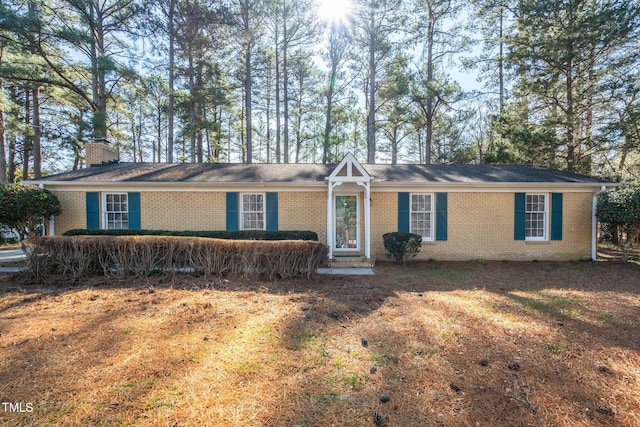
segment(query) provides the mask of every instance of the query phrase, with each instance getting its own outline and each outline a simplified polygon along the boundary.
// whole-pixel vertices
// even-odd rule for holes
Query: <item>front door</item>
[[[349,251],[356,252],[360,250],[360,229],[359,225],[360,221],[359,203],[359,199],[357,195],[336,195],[334,200],[335,212],[334,210],[335,220],[335,236],[334,240],[335,244],[334,251]]]

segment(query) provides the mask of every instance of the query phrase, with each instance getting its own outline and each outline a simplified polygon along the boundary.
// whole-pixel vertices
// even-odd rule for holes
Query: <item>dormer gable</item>
[[[372,178],[371,177],[366,170],[356,159],[351,153],[348,153],[333,170],[326,180],[330,182],[370,182]]]

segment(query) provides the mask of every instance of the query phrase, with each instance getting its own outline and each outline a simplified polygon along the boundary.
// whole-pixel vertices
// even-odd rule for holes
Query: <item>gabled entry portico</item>
[[[327,197],[327,243],[329,250],[328,256],[330,260],[337,254],[345,256],[362,256],[369,259],[371,255],[370,242],[370,185],[372,178],[350,152],[342,160],[325,180],[328,186]]]

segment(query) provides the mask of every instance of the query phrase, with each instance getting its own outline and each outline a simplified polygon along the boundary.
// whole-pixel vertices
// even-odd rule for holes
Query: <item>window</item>
[[[265,230],[265,198],[264,194],[242,194],[241,201],[241,217],[240,225],[242,230]]]
[[[526,240],[547,240],[547,194],[526,194],[525,221],[525,236]]]
[[[433,240],[433,227],[434,223],[433,218],[433,199],[432,194],[411,194],[410,215],[410,232],[416,234],[421,235],[424,240],[428,241]]]
[[[105,194],[104,205],[104,228],[111,230],[129,229],[129,218],[128,199],[126,193],[121,194],[115,193],[117,194]]]

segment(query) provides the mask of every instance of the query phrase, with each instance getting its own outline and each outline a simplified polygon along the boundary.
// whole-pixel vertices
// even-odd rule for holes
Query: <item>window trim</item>
[[[243,193],[239,193],[239,219],[238,230],[266,230],[267,221],[266,192],[245,192]],[[262,221],[262,228],[244,228],[244,220],[243,216],[245,212],[244,209],[244,195],[262,195],[262,212],[263,216]],[[254,212],[258,212],[256,211],[248,211],[245,213]]]
[[[538,242],[544,242],[549,241],[550,233],[549,226],[550,228],[550,222],[549,218],[550,212],[549,208],[550,198],[550,194],[542,192],[537,192],[535,193],[525,193],[525,205],[524,209],[525,225],[524,231],[525,235],[525,241]],[[527,210],[527,200],[529,196],[544,196],[544,219],[543,236],[540,237],[536,236],[527,236],[527,214],[531,212]]]
[[[436,200],[435,193],[431,192],[425,192],[415,193],[411,192],[409,196],[409,232],[416,234],[412,227],[413,223],[412,218],[413,213],[421,213],[430,212],[430,222],[429,229],[430,237],[422,236],[422,242],[431,242],[435,241],[435,229],[436,211],[435,202]],[[413,211],[413,195],[418,196],[430,196],[430,201],[431,209],[428,211]]]
[[[101,221],[100,228],[104,230],[120,230],[116,228],[109,229],[108,225],[109,223],[108,218],[108,214],[110,213],[107,209],[107,197],[111,195],[117,195],[126,197],[126,211],[113,211],[111,212],[123,213],[127,214],[127,228],[119,228],[125,230],[130,229],[130,217],[129,198],[129,194],[126,192],[103,192],[101,197],[102,201],[102,213],[100,216]]]

